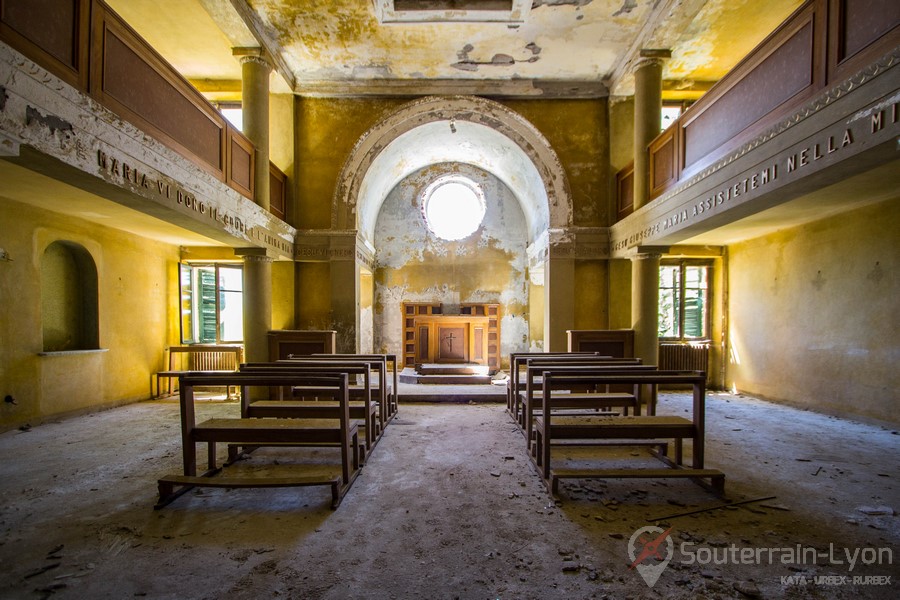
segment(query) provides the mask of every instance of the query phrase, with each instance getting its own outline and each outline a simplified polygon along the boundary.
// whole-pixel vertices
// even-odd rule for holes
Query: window
[[[221,113],[234,127],[240,131],[243,131],[242,105],[238,102],[219,102],[215,104]]]
[[[664,101],[661,110],[661,132],[664,131],[675,122],[688,107],[692,103],[687,101]]]
[[[423,211],[428,229],[437,236],[445,240],[460,240],[474,233],[482,223],[486,212],[486,206],[482,190],[476,183],[465,177],[452,175],[442,177],[431,183],[424,192]]]
[[[242,270],[241,266],[218,264],[197,265],[181,263],[180,268],[181,327],[182,344],[193,344],[235,343],[243,341]]]
[[[99,349],[98,279],[96,266],[90,253],[82,245],[66,241],[55,241],[45,249],[41,263],[41,307],[43,351],[50,352]]]
[[[709,339],[709,289],[708,284],[711,267],[707,264],[700,264],[683,261],[675,264],[664,264],[660,266],[659,295],[659,317],[658,334],[660,338],[683,340]]]

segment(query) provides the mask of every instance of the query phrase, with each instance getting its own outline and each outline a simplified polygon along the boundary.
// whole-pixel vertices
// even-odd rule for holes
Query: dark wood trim
[[[626,217],[634,211],[634,164],[633,161],[616,174],[616,215],[617,221]]]
[[[270,182],[270,212],[275,216],[282,220],[286,220],[287,214],[287,192],[288,188],[287,175],[274,164],[270,162],[269,168]]]
[[[11,0],[0,0],[0,39],[67,83],[84,92],[88,91],[89,77],[89,63],[91,0],[70,0],[74,6],[75,12],[73,27],[73,56],[75,64],[68,64],[55,56],[35,41],[16,29],[3,19],[7,9],[15,2]],[[18,0],[18,2],[31,3],[31,0]]]
[[[102,104],[155,137],[219,179],[225,182],[225,138],[226,120],[198,91],[145,42],[118,16],[101,2],[96,1],[92,14],[92,55],[90,81],[90,94]],[[166,132],[144,115],[127,106],[114,95],[108,92],[105,78],[106,54],[108,50],[107,36],[114,36],[140,59],[174,90],[218,129],[218,156],[215,164],[203,159],[176,137],[179,132]]]
[[[684,170],[681,177],[688,177],[698,172],[729,151],[762,132],[773,123],[809,99],[816,92],[824,87],[826,70],[825,43],[827,24],[827,0],[809,0],[762,42],[730,72],[684,113],[677,123],[681,129],[684,148]],[[770,110],[731,135],[688,164],[688,151],[689,137],[686,132],[687,128],[700,118],[720,100],[739,85],[756,69],[780,50],[807,26],[811,26],[811,37],[809,83],[774,106]]]
[[[227,131],[226,138],[226,181],[229,186],[250,199],[254,199],[255,185],[254,173],[256,166],[255,148],[251,141],[230,124],[226,122]],[[245,175],[248,181],[246,186],[235,176],[239,170],[235,168],[235,145],[248,156],[249,167]]]
[[[681,138],[681,129],[676,122],[650,143],[648,148],[650,168],[649,199],[654,199],[669,187],[675,184],[679,179],[682,167],[683,155],[683,144]]]
[[[847,7],[854,0],[829,0],[828,61],[827,60],[828,82],[835,83],[851,76],[864,67],[886,54],[900,42],[900,4],[893,0],[876,0],[870,3],[880,5],[872,9],[885,24],[885,31],[874,37],[866,44],[854,51],[848,51],[846,44],[847,25],[845,20]]]

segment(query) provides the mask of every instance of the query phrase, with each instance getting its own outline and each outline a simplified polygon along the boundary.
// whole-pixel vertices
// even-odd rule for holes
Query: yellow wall
[[[633,324],[631,317],[631,260],[616,259],[608,261],[609,281],[609,329],[631,329]]]
[[[294,329],[295,308],[294,303],[295,283],[294,278],[295,270],[293,261],[275,261],[272,267],[272,329],[276,330],[287,329]]]
[[[569,181],[572,198],[574,224],[578,226],[604,226],[610,224],[608,210],[609,128],[607,105],[606,99],[576,100],[506,100],[502,103],[520,114],[537,128],[547,139],[559,158]]]
[[[776,400],[786,400],[818,410],[897,421],[898,390],[900,386],[897,367],[899,319],[898,312],[900,252],[897,242],[900,229],[900,203],[896,199],[729,247],[729,358],[726,385],[747,393]]]
[[[337,99],[299,98],[295,99],[295,139],[294,202],[296,218],[291,221],[292,225],[301,229],[328,229],[331,225],[331,209],[333,194],[340,172],[354,145],[365,132],[410,99]]]
[[[178,342],[177,277],[178,248],[23,204],[1,200],[0,209],[4,247],[10,254],[12,262],[0,262],[0,352],[0,396],[10,395],[17,403],[0,402],[0,428],[10,428],[26,422],[35,423],[50,416],[149,398],[151,374],[162,368],[163,350],[167,345]],[[78,243],[90,253],[97,268],[99,305],[99,340],[104,352],[38,355],[43,350],[41,312],[41,260],[46,247],[57,239]]]
[[[293,168],[294,156],[294,141],[293,137],[294,123],[294,96],[290,94],[271,94],[269,105],[269,145],[270,161],[283,171],[290,176]]]
[[[326,262],[298,262],[296,266],[296,329],[331,329],[331,294],[330,265]]]
[[[294,122],[296,126],[294,203],[297,217],[291,223],[302,229],[330,228],[331,224],[333,194],[342,167],[354,145],[365,132],[410,99],[333,99],[299,98],[295,102]],[[609,139],[611,109],[606,99],[576,100],[504,100],[504,104],[532,123],[548,140],[559,157],[568,178],[573,201],[574,224],[581,226],[604,226],[612,223],[609,177],[611,161]],[[603,261],[588,261],[578,266],[575,280],[581,290],[576,307],[575,322],[585,328],[606,328],[609,321],[609,275]],[[297,327],[331,327],[330,299],[324,299],[321,292],[328,289],[327,265],[311,266],[298,266]],[[524,307],[517,311],[529,322],[528,335],[534,342],[537,325],[533,311]],[[614,114],[620,119],[628,118],[630,128],[631,113],[620,106]],[[392,285],[383,275],[375,274],[380,285]],[[433,282],[444,281],[434,277],[433,266],[423,265],[428,268]],[[378,347],[379,327],[376,317],[375,338]],[[315,298],[310,297],[309,290],[316,290]],[[381,310],[376,298],[376,314]]]
[[[608,329],[607,290],[608,273],[606,261],[580,260],[575,262],[575,288],[578,292],[574,294],[575,304],[574,329]]]

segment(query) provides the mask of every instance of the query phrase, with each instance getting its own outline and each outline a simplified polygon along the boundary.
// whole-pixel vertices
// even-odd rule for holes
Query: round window
[[[485,201],[480,187],[471,180],[457,176],[447,176],[439,179],[430,184],[424,194],[423,212],[429,230],[437,236],[445,240],[460,240],[474,233],[482,223],[486,210]]]

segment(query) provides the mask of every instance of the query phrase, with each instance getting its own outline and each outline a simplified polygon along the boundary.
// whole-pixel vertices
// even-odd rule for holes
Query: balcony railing
[[[900,19],[900,4],[894,0],[809,0],[648,146],[650,169],[649,193],[652,200],[758,136],[830,85],[843,80],[888,52],[896,45]],[[620,220],[633,211],[633,191],[627,184],[633,176],[630,165],[618,173],[617,215]]]
[[[255,149],[252,142],[230,124],[215,107],[101,0],[0,0],[0,39],[66,82],[90,96],[102,105],[160,141],[246,197],[252,199],[254,194]],[[284,219],[286,175],[271,163],[268,169],[273,182],[271,203],[273,215]]]

